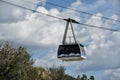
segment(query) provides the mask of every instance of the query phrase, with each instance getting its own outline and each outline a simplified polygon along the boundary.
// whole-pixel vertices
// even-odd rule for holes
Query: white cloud
[[[102,18],[101,17],[103,16],[102,15],[101,13],[97,13],[97,15],[96,13],[94,17],[94,14],[89,20],[88,18],[87,24],[98,26],[102,26]],[[96,16],[101,16],[100,18]]]
[[[16,42],[18,41],[20,44],[23,43],[28,46],[28,45],[32,45],[31,44],[35,46],[35,45],[38,46],[38,45],[47,46],[53,45],[53,46],[58,44],[58,36],[62,36],[64,27],[64,24],[61,24],[58,20],[41,14],[37,13],[33,13],[27,12],[27,14],[25,16],[24,20],[12,23],[1,23],[0,26],[1,26],[0,33],[1,34],[0,37],[5,40],[12,40]],[[52,15],[57,16],[59,13],[60,12],[56,9],[50,9],[50,11],[49,11],[43,7],[40,7],[36,10],[39,11],[43,13]],[[18,8],[18,12],[17,10],[16,8],[17,13],[16,11],[14,14],[14,16],[19,16],[19,18],[22,13],[19,10]]]
[[[78,6],[82,5],[81,1],[79,0],[75,0],[77,1],[73,3],[72,2],[71,7],[76,9]]]
[[[9,23],[14,22],[12,23],[24,20],[26,15],[27,15],[28,12],[29,14],[28,10],[27,10],[20,8],[16,7],[12,5],[1,2],[0,3],[1,10],[0,8],[1,12],[0,13],[0,22]],[[8,0],[10,1],[4,0],[5,1],[15,4],[28,8],[33,9],[34,10],[36,6],[36,4],[40,1],[36,0]]]
[[[37,11],[47,14],[48,14],[48,11],[43,7],[39,7],[38,6]]]
[[[23,13],[19,10],[15,10],[13,13],[14,17],[18,18],[18,19],[22,17]]]
[[[116,69],[111,69],[105,70],[103,76],[103,80],[119,80],[120,78],[120,68]]]
[[[93,28],[89,28],[85,30],[87,31],[85,32],[89,35],[87,36],[90,36],[87,41],[89,42],[86,50],[87,56],[87,60],[84,61],[75,68],[75,71],[89,71],[94,70],[92,71],[98,70],[111,69],[120,68],[120,62],[119,64],[120,58],[117,56],[120,56],[119,51],[120,53],[119,46],[120,45],[118,41],[120,40],[118,36],[120,35],[120,33],[115,32],[111,33],[108,31],[106,31],[98,29]],[[87,24],[90,24],[98,26],[104,26],[110,28],[111,24],[108,25],[108,23],[106,23],[107,21],[106,22],[102,22],[102,19],[99,17],[93,16],[89,19],[88,20]],[[98,14],[95,15],[103,16],[100,13]]]

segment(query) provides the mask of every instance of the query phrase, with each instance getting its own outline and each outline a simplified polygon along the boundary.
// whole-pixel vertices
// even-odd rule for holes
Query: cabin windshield
[[[73,54],[80,54],[80,49],[78,44],[70,44],[68,45],[60,45],[58,51],[58,56],[62,54],[68,54],[66,55]]]

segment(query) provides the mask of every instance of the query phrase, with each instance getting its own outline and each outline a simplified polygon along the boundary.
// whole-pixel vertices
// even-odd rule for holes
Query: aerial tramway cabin
[[[85,50],[83,45],[77,42],[73,28],[72,23],[78,23],[78,22],[72,19],[69,18],[64,20],[68,21],[67,22],[64,34],[63,39],[63,41],[61,45],[59,45],[58,50],[57,56],[59,60],[60,59],[63,61],[78,61],[86,59],[86,57]],[[70,24],[73,36],[74,40],[74,43],[67,43],[66,40],[67,33],[69,25]]]

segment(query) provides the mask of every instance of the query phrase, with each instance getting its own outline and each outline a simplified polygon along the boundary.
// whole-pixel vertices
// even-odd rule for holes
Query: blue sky
[[[16,45],[22,45],[27,48],[27,49],[35,60],[35,64],[33,65],[38,66],[49,67],[53,65],[57,66],[61,65],[65,66],[66,70],[66,73],[70,73],[69,74],[74,76],[81,75],[84,73],[88,75],[88,76],[93,75],[95,76],[96,80],[119,80],[120,78],[119,73],[120,75],[120,48],[119,50],[120,42],[120,32],[113,32],[105,30],[97,29],[84,26],[80,25],[74,24],[77,37],[77,40],[85,46],[87,57],[87,59],[83,61],[67,62],[62,62],[61,60],[57,59],[57,49],[59,44],[61,44],[63,33],[65,28],[66,22],[43,15],[19,8],[0,2],[0,34],[0,40],[5,40],[13,42]],[[45,1],[60,5],[70,8],[90,13],[94,14],[92,15],[88,15],[83,13],[78,13],[78,12],[50,5],[46,3],[40,3],[40,1],[36,0],[10,0],[8,1],[25,7],[27,7],[33,9],[35,9],[37,4],[39,4],[39,6],[36,10],[40,12],[58,17],[65,18],[72,18],[80,22],[93,25],[100,26],[100,27],[113,28],[120,30],[120,22],[118,22],[107,20],[100,18],[102,17],[106,17],[114,19],[120,21],[120,8],[119,10],[120,1],[118,0],[47,0]],[[97,17],[93,15],[102,16],[100,17]]]

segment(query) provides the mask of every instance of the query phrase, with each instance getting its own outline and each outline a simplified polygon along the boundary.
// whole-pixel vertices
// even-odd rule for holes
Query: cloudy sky
[[[0,3],[0,41],[10,41],[16,45],[22,45],[27,48],[27,49],[35,60],[35,66],[39,66],[48,67],[54,65],[58,66],[61,65],[65,66],[66,70],[66,74],[67,73],[74,76],[80,75],[84,73],[88,75],[88,76],[93,75],[95,76],[96,80],[119,80],[120,78],[119,73],[120,75],[120,48],[119,50],[120,42],[120,32],[116,32],[105,30],[93,28],[76,24],[73,24],[75,29],[76,36],[78,41],[85,46],[86,53],[87,55],[87,59],[83,61],[67,62],[62,62],[61,60],[57,59],[57,49],[59,44],[61,44],[63,33],[65,28],[66,22],[58,19],[54,18],[38,13],[23,9],[1,2]],[[94,25],[96,26],[110,28],[120,30],[120,8],[119,10],[120,5],[120,1],[118,0],[8,0],[4,0],[27,8],[35,10],[39,12],[61,18],[69,18],[69,17],[78,21],[82,23]],[[93,15],[86,14],[81,12],[75,12],[77,11],[66,9],[68,8],[73,9],[93,14]],[[67,8],[63,8],[53,5],[47,3],[47,2],[53,3],[62,6],[66,7]],[[115,20],[112,20],[101,18],[103,17],[107,17],[113,19]]]

